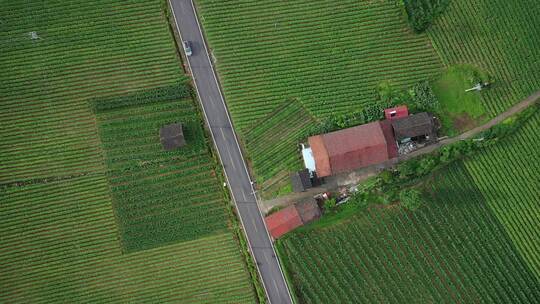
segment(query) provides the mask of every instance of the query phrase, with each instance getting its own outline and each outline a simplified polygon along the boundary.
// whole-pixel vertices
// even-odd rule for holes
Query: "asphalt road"
[[[249,175],[222,95],[215,74],[195,11],[194,5],[191,0],[169,0],[176,25],[182,40],[190,41],[193,54],[188,58],[188,62],[199,98],[203,108],[204,115],[225,172],[226,178],[245,232],[247,237],[251,252],[258,267],[268,299],[273,304],[292,303],[291,297],[263,219],[262,215],[259,209]]]

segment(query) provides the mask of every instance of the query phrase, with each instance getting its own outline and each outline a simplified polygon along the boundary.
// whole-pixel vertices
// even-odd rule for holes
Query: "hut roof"
[[[319,207],[315,199],[311,198],[312,199],[294,204],[298,212],[303,223],[305,224],[312,221],[317,219],[321,216],[321,212]]]
[[[302,225],[303,224],[299,214],[295,206],[289,206],[270,215],[265,218],[266,224],[270,234],[275,240],[284,234]]]
[[[385,116],[385,118],[389,120],[396,119],[409,116],[408,115],[408,110],[407,106],[403,105],[399,106],[397,106],[392,108],[386,109],[384,110]]]
[[[425,135],[431,135],[435,133],[435,123],[432,114],[425,112],[415,114],[402,118],[392,120],[392,126],[394,131],[395,137],[398,140]]]

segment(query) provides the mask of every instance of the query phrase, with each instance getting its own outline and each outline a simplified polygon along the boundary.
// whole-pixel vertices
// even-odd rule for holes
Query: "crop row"
[[[540,115],[536,114],[511,139],[489,148],[465,163],[468,170],[486,198],[487,203],[504,226],[506,230],[531,267],[540,278],[540,260],[537,254],[540,250],[540,242],[537,237],[539,228],[540,210],[538,202],[540,195],[537,178],[540,173],[540,168],[538,164],[538,153],[540,138],[537,133],[540,126]]]

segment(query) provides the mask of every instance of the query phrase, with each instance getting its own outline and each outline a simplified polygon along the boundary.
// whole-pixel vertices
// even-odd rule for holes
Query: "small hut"
[[[183,133],[182,124],[178,123],[166,125],[160,129],[160,140],[164,150],[169,151],[182,147],[186,144],[185,139]]]

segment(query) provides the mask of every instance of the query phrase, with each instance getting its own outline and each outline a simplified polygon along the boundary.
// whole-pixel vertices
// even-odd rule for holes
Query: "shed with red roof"
[[[389,120],[406,117],[409,115],[407,106],[403,105],[399,106],[398,106],[384,110],[385,116],[385,118]]]
[[[294,205],[285,208],[274,213],[270,215],[265,218],[266,224],[269,232],[274,239],[278,238],[284,234],[304,224],[295,206]]]

